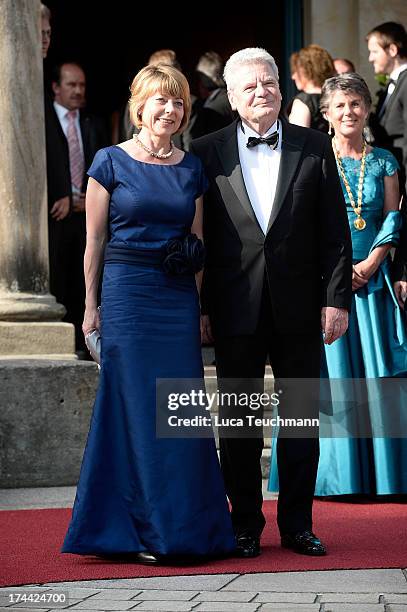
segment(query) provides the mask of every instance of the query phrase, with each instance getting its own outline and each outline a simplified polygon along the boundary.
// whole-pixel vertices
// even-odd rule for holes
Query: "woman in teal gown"
[[[398,165],[393,155],[386,150],[367,146],[363,138],[363,130],[371,102],[369,91],[363,79],[354,73],[328,79],[324,86],[320,105],[335,131],[333,144],[346,203],[353,248],[353,298],[347,333],[333,344],[325,346],[321,375],[333,379],[407,377],[407,336],[404,318],[393,291],[390,275],[390,248],[398,243],[402,220],[399,210],[399,194],[397,172]],[[320,438],[320,456],[315,495],[322,496],[353,494],[407,494],[407,439],[383,437],[361,438],[351,437]],[[268,489],[275,491],[278,487],[276,461],[273,455]],[[370,419],[376,418],[371,411]]]

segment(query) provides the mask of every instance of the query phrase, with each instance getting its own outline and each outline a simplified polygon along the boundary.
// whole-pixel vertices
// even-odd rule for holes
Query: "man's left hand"
[[[73,196],[73,204],[72,208],[73,212],[84,212],[85,210],[85,194],[81,193],[81,194]]]
[[[324,336],[324,343],[329,345],[339,338],[344,335],[348,327],[348,312],[346,309],[331,307],[323,307],[321,313],[321,325]]]

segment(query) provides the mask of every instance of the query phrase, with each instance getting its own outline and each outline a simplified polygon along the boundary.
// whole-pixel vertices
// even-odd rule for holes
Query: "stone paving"
[[[113,612],[133,610],[139,611],[164,612],[264,612],[275,610],[290,612],[386,612],[407,611],[407,570],[380,570],[347,570],[281,573],[203,575],[103,580],[57,583],[0,589],[0,610],[28,612],[32,610],[39,612],[66,610]],[[23,603],[17,601],[17,597],[26,599]],[[66,598],[63,603],[57,601]]]
[[[61,610],[77,610],[81,612],[117,612],[130,610],[150,612],[266,612],[270,611],[301,612],[407,612],[407,568],[400,569],[350,570],[240,574],[199,575],[82,581],[0,588],[0,611],[43,612],[57,612]],[[69,506],[73,497],[73,488],[65,487],[58,490],[36,490],[0,491],[0,510],[21,507],[56,507]]]

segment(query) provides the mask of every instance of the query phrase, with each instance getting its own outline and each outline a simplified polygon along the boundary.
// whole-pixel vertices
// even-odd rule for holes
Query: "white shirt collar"
[[[407,69],[407,62],[405,62],[393,70],[390,74],[390,78],[396,81],[402,72]]]
[[[60,121],[61,121],[66,118],[67,118],[67,114],[70,112],[67,108],[55,101],[54,102],[54,107]],[[78,110],[75,111],[75,119],[77,119],[78,115]]]

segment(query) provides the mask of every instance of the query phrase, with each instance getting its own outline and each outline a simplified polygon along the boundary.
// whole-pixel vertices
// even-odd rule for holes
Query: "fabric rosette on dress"
[[[199,272],[203,268],[205,260],[205,249],[201,240],[194,234],[189,234],[182,239],[173,238],[167,242],[165,250],[166,254],[162,263],[164,271],[168,274],[173,275],[179,275]]]

